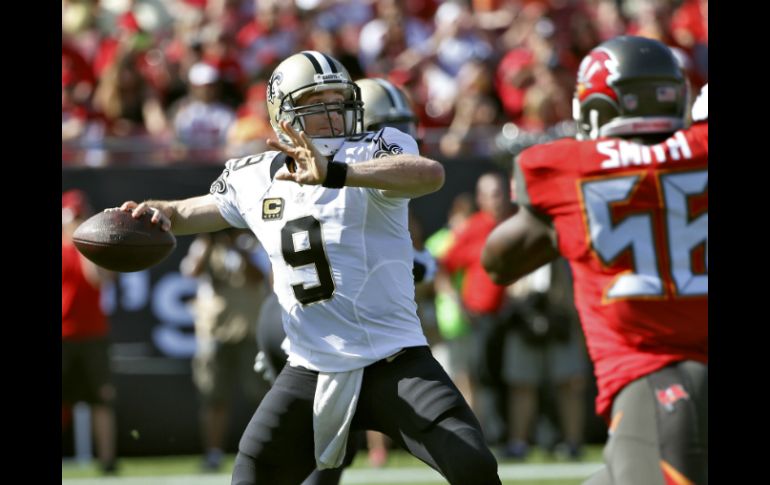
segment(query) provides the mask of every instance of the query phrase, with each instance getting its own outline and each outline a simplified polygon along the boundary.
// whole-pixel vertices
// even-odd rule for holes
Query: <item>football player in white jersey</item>
[[[267,100],[270,121],[280,140],[267,142],[273,151],[229,161],[207,195],[176,201],[124,202],[119,209],[137,216],[150,211],[154,222],[178,235],[219,230],[231,226],[252,229],[269,254],[274,272],[274,290],[281,306],[284,329],[289,339],[288,362],[255,413],[241,439],[231,484],[298,484],[315,468],[336,468],[342,463],[349,430],[372,429],[386,433],[392,440],[444,475],[451,484],[500,484],[496,460],[484,442],[479,423],[449,377],[431,355],[415,309],[411,242],[408,229],[408,199],[434,192],[444,184],[444,168],[437,162],[420,156],[414,138],[393,128],[363,133],[361,93],[339,61],[316,51],[303,51],[281,62],[268,81]]]
[[[355,81],[359,88],[364,107],[363,122],[364,131],[378,131],[386,127],[396,128],[416,138],[417,117],[412,110],[408,99],[401,89],[384,79],[372,78]],[[280,305],[271,297],[262,306],[257,323],[258,335],[257,339],[260,350],[254,369],[264,375],[265,379],[272,383],[286,363],[287,357],[283,344],[286,339],[280,315]],[[368,444],[370,455],[372,451],[372,442],[367,440],[367,434],[362,431],[358,434],[350,433],[345,459],[342,467],[331,469],[315,470],[301,485],[336,485],[341,479],[343,468],[350,465],[359,449]],[[419,250],[413,246],[414,254],[413,276],[416,284],[428,284],[432,282],[437,269],[435,260],[426,249]]]

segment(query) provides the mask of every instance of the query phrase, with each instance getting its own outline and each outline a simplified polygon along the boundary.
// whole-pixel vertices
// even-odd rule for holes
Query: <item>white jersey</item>
[[[224,218],[233,226],[250,228],[257,236],[269,255],[274,273],[274,290],[282,307],[283,325],[289,341],[288,364],[325,372],[342,372],[364,367],[409,346],[427,345],[416,311],[413,276],[413,252],[408,227],[408,198],[386,198],[379,189],[348,187],[333,189],[274,179],[275,174],[286,170],[284,153],[271,151],[254,156],[229,160],[222,174],[212,185],[211,191]],[[351,164],[397,153],[418,153],[415,140],[396,129],[386,128],[379,132],[366,134],[345,142],[333,159]]]

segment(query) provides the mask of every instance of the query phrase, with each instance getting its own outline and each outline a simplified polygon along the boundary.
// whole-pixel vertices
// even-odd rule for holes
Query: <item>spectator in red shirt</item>
[[[607,40],[622,34],[626,31],[625,20],[622,15],[618,3],[614,0],[599,0],[589,11],[591,12],[593,24],[595,25],[598,35],[601,41]]]
[[[256,82],[249,88],[246,100],[238,109],[236,113],[236,119],[230,127],[227,134],[227,157],[240,157],[263,151],[268,147],[265,143],[266,138],[275,138],[270,122],[265,101],[266,97],[267,83],[263,82]]]
[[[129,51],[145,53],[153,41],[152,36],[148,33],[142,30],[133,12],[130,10],[119,16],[116,20],[116,28],[113,34],[104,38],[99,45],[93,61],[93,70],[97,77],[102,76],[104,71],[112,64],[114,63],[120,54]]]
[[[671,23],[672,34],[677,44],[687,49],[693,48],[697,44],[708,45],[708,0],[685,0],[672,16]]]
[[[668,28],[671,16],[671,9],[668,3],[661,0],[639,0],[630,14],[630,19],[626,34],[654,39],[670,46],[675,42]]]
[[[100,147],[105,135],[107,123],[103,115],[93,107],[93,76],[84,76],[75,69],[65,67],[64,55],[63,53],[62,89],[62,165],[76,165],[102,166],[106,160],[104,152]]]
[[[495,81],[497,91],[507,115],[513,122],[519,122],[523,113],[526,90],[532,83],[531,67],[534,63],[534,54],[524,46],[510,51],[503,57],[498,65]]]
[[[139,70],[140,57],[136,52],[119,53],[115,60],[102,74],[95,95],[94,101],[96,106],[107,118],[110,124],[110,134],[114,136],[136,136],[145,135],[160,136],[165,134],[169,129],[168,124],[159,96]]]
[[[72,233],[92,212],[85,194],[78,190],[71,190],[62,194],[62,405],[67,407],[81,400],[90,404],[98,460],[102,471],[113,474],[116,470],[116,430],[114,410],[115,390],[111,382],[108,349],[108,322],[100,306],[100,285],[110,278],[110,273],[96,266],[81,255],[72,243]]]
[[[95,83],[95,77],[91,67],[75,46],[63,38],[62,41],[62,80],[63,84],[74,84],[72,85],[85,84],[89,89],[86,95],[90,94],[90,90],[92,90]]]
[[[209,30],[203,44],[203,61],[215,67],[220,72],[220,86],[223,102],[233,108],[237,108],[244,100],[244,94],[246,90],[247,80],[244,70],[238,57],[238,50],[234,34],[218,26]]]
[[[571,118],[569,107],[569,96],[565,81],[565,73],[571,72],[574,62],[573,57],[568,51],[560,50],[556,44],[555,25],[546,17],[535,23],[531,31],[524,39],[524,44],[508,52],[497,66],[496,81],[496,88],[506,113],[512,121],[526,130],[541,131],[560,121]]]
[[[486,173],[479,178],[476,188],[476,199],[479,210],[469,218],[440,262],[450,274],[460,270],[466,271],[460,295],[462,304],[470,319],[472,328],[472,340],[470,352],[470,376],[474,407],[488,442],[498,442],[504,437],[504,426],[500,411],[502,382],[501,376],[504,329],[499,315],[504,303],[505,287],[493,283],[481,264],[481,252],[487,237],[497,225],[511,215],[511,205],[506,183],[499,173]]]
[[[700,86],[708,81],[708,0],[685,0],[679,8],[673,13],[670,25],[672,35],[676,43],[684,49],[694,61],[694,70],[698,77],[694,81],[695,86]]]

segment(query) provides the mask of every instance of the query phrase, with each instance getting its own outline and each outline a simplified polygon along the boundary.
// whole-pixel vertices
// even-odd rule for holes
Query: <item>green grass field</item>
[[[229,472],[232,467],[234,455],[228,455],[220,474],[204,473],[200,471],[201,456],[196,455],[153,457],[129,457],[120,459],[119,475],[115,477],[102,477],[94,463],[83,465],[69,461],[62,461],[62,485],[94,485],[103,483],[121,485],[209,485],[229,483]],[[578,485],[595,470],[601,466],[601,446],[586,447],[584,457],[578,462],[559,460],[535,449],[525,461],[499,460],[499,472],[504,485]],[[359,454],[351,467],[343,474],[342,485],[372,484],[383,485],[407,485],[440,484],[445,482],[435,471],[407,453],[395,450],[390,453],[388,464],[379,469],[369,467],[365,453]]]

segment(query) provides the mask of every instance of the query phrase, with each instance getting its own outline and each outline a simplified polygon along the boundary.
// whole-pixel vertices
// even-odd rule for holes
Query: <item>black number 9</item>
[[[288,264],[295,268],[312,264],[315,266],[319,284],[308,288],[302,283],[292,285],[295,296],[299,302],[305,305],[331,298],[335,289],[330,267],[327,257],[325,253],[321,236],[321,223],[312,216],[307,216],[287,222],[281,231],[282,251],[284,259]],[[293,236],[302,232],[308,232],[309,247],[301,250],[295,250]]]

